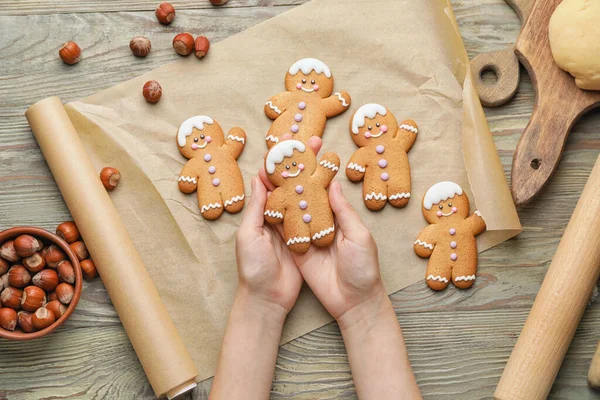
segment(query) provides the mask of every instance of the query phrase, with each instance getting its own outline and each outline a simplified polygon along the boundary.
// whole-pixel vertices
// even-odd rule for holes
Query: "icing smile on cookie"
[[[305,92],[310,93],[314,92],[319,90],[319,85],[317,85],[315,80],[311,80],[311,82],[309,82],[313,85],[312,89],[308,89],[303,86],[307,81],[306,79],[302,79],[302,83],[298,83],[296,86],[296,88]]]
[[[302,164],[298,164],[297,167],[298,167],[297,171],[296,172],[292,174],[287,171],[283,171],[281,174],[285,179],[290,178],[292,178],[298,176],[304,169],[304,165]],[[290,169],[290,165],[286,165],[286,169]],[[294,162],[292,164],[293,166],[297,166],[296,165],[298,163]]]
[[[441,218],[442,217],[447,217],[452,215],[458,211],[457,207],[452,207],[452,203],[448,203],[448,207],[451,207],[450,212],[446,213],[444,213],[441,211],[443,207],[443,205],[441,205],[439,206],[440,210],[437,211],[436,215]]]
[[[380,128],[380,132],[379,133],[375,135],[371,132],[373,127],[369,125],[367,130],[364,134],[365,138],[369,139],[370,138],[377,138],[388,131],[388,129],[386,125],[380,125],[380,123],[376,123],[376,126]]]
[[[204,141],[205,142],[201,145],[199,145],[197,144],[199,140],[198,137],[195,137],[194,139],[194,143],[192,143],[191,148],[194,150],[198,149],[202,149],[206,147],[208,143],[210,143],[212,140],[213,139],[209,136],[205,136],[203,133],[201,136],[200,134],[200,139],[203,139]]]

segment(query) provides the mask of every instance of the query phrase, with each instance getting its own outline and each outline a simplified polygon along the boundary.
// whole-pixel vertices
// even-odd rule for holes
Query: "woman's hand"
[[[237,234],[236,243],[236,252],[238,265],[239,291],[254,298],[279,307],[287,314],[296,302],[303,280],[289,250],[283,241],[281,234],[271,225],[265,224],[263,215],[268,193],[261,180],[255,177],[251,180],[252,196]]]

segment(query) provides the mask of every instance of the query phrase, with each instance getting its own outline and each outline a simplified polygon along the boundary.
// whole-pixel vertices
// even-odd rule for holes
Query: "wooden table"
[[[216,42],[300,4],[306,0],[232,0],[224,7],[214,8],[205,0],[173,1],[178,11],[175,25],[164,27],[156,24],[153,11],[159,0],[60,0],[0,0],[0,230],[17,225],[33,225],[53,230],[59,222],[71,218],[22,113],[27,107],[45,96],[58,95],[66,102],[87,96],[177,59],[171,47],[172,37],[183,27],[196,35],[203,34]],[[451,287],[442,293],[431,292],[421,281],[391,296],[407,341],[410,358],[424,397],[432,399],[469,399],[490,398],[531,306],[561,236],[600,149],[600,112],[584,117],[573,129],[556,174],[538,199],[519,211],[524,230],[520,236],[481,254],[478,278],[472,290],[458,291]],[[0,340],[0,399],[79,398],[143,399],[154,395],[100,280],[86,283],[77,311],[61,330],[38,341],[18,343]],[[356,398],[345,349],[337,325],[332,323],[281,347],[271,398],[315,399]],[[453,0],[455,11],[469,56],[502,48],[516,39],[520,26],[517,17],[502,0]],[[600,304],[589,305],[551,393],[551,399],[598,398],[586,385],[586,373],[600,335]],[[517,96],[504,107],[485,110],[507,177],[516,143],[531,114],[534,97],[530,80],[524,70]],[[63,42],[74,38],[83,49],[83,61],[75,68],[63,65],[56,53]],[[151,37],[153,46],[151,56],[134,62],[127,46],[130,38],[139,34]],[[190,398],[206,399],[212,382],[204,381]]]

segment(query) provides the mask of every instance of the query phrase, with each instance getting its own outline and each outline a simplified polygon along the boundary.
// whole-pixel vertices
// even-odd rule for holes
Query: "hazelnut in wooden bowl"
[[[78,258],[71,246],[57,235],[36,227],[16,227],[0,232],[0,306],[0,338],[15,340],[30,340],[44,336],[52,332],[64,323],[76,308],[82,289],[82,273]]]

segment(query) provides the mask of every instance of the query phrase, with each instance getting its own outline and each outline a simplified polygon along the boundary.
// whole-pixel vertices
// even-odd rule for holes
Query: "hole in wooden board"
[[[539,169],[540,165],[541,165],[541,161],[540,160],[536,158],[537,159],[533,159],[530,164],[531,168],[535,170]]]
[[[498,75],[496,70],[494,67],[488,66],[481,70],[480,76],[482,83],[487,86],[492,86],[498,83]]]

